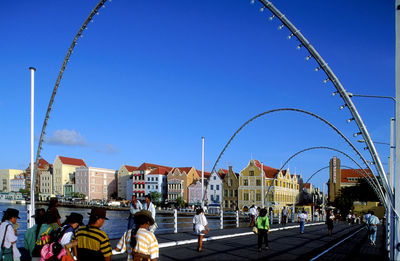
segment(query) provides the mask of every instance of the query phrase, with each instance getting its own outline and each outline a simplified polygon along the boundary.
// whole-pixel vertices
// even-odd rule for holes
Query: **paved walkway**
[[[353,260],[385,260],[385,255],[383,247],[383,229],[379,226],[378,233],[377,247],[373,247],[367,244],[366,231],[361,225],[354,225],[349,227],[347,224],[335,224],[334,235],[330,237],[327,234],[327,229],[325,224],[321,223],[313,223],[306,227],[304,235],[299,233],[298,225],[289,225],[284,229],[279,230],[276,225],[272,226],[271,232],[269,236],[269,242],[270,250],[267,251],[257,252],[257,236],[252,233],[250,228],[237,228],[211,231],[207,236],[203,246],[203,252],[196,252],[197,242],[197,236],[193,233],[184,233],[157,235],[160,247],[160,260],[235,260],[255,260],[259,259],[278,260],[309,260],[316,256],[329,247],[342,240],[359,229],[361,231],[352,238],[347,240],[342,244],[317,259],[318,260],[342,260],[350,258]],[[126,254],[112,256],[112,260],[126,260]],[[112,240],[112,245],[116,246],[117,240]]]

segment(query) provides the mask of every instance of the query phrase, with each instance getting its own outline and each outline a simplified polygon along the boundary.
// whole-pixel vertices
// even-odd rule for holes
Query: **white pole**
[[[202,188],[201,192],[202,200],[202,204],[201,202],[203,209],[204,207],[204,139],[206,138],[202,137],[202,169],[201,184]]]
[[[389,186],[392,191],[392,193],[394,193],[393,189],[394,185],[394,132],[395,118],[391,117],[390,132],[390,146],[389,167],[389,177],[388,175]],[[393,220],[394,214],[391,208],[389,209],[388,207],[387,212],[386,226],[387,228],[387,235],[389,243],[388,245],[389,251],[389,257],[391,261],[393,258],[393,254],[392,249],[394,248],[393,225]]]
[[[28,222],[29,220],[28,227],[31,228],[34,224],[34,220],[32,217],[35,211],[35,196],[34,198],[35,192],[35,185],[34,152],[34,74],[36,70],[34,67],[30,67],[31,77],[31,124],[30,139],[31,137],[30,146],[30,178],[31,182],[30,189],[30,205],[28,215]]]
[[[399,196],[400,188],[400,0],[396,0],[395,3],[395,45],[395,76],[396,108],[395,119],[397,119],[395,122],[395,170],[394,174],[395,178],[395,190],[394,202],[396,212],[400,214],[400,194]],[[394,229],[392,230],[395,235],[396,240],[394,242],[394,254],[393,259],[400,260],[400,228],[399,217],[397,217],[394,223]]]
[[[261,162],[261,183],[262,189],[261,196],[262,204],[262,208],[264,208],[264,177],[263,166],[263,162]]]

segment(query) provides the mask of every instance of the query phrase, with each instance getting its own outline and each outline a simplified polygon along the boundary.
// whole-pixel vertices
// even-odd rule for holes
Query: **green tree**
[[[76,192],[72,192],[71,195],[73,198],[80,198],[84,200],[86,197],[86,195],[81,193]]]
[[[177,205],[180,207],[184,207],[185,206],[185,202],[183,198],[182,197],[178,197],[176,200]]]
[[[150,192],[149,194],[151,198],[151,200],[155,205],[159,206],[161,203],[161,197],[162,197],[161,193],[154,191],[155,192]]]

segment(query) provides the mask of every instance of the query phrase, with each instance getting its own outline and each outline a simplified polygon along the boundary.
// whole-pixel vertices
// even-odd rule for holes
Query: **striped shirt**
[[[121,252],[125,252],[126,251],[128,255],[127,257],[127,261],[133,261],[132,251],[131,244],[131,236],[132,230],[129,230],[125,232],[119,241],[116,247],[116,248],[121,249]]]
[[[109,239],[106,233],[98,228],[90,226],[82,226],[76,233],[73,237],[73,239],[78,241],[77,249],[78,247],[78,256],[79,260],[87,260],[83,257],[89,256],[97,260],[95,257],[100,256],[104,257],[111,256],[112,252],[111,246],[109,242]]]
[[[137,233],[136,236],[136,241],[137,241],[136,245],[134,249],[134,252],[140,253],[146,255],[150,255],[150,259],[154,259],[159,257],[159,251],[158,242],[154,234],[151,232],[143,228],[140,228]]]

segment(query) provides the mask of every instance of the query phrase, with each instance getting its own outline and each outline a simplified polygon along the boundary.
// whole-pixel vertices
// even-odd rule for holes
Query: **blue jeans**
[[[369,228],[370,232],[369,230],[369,239],[371,243],[375,243],[376,239],[377,228],[376,226],[372,226],[372,224]]]
[[[130,229],[134,229],[135,227],[134,216],[130,214],[130,216],[128,218],[128,230]]]
[[[304,233],[304,229],[305,221],[300,221],[300,233]]]

